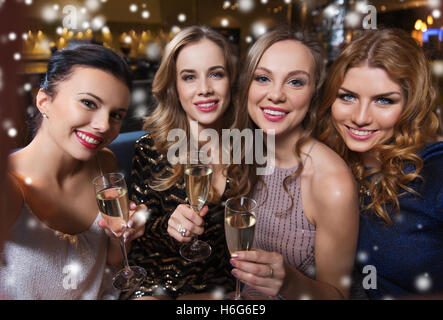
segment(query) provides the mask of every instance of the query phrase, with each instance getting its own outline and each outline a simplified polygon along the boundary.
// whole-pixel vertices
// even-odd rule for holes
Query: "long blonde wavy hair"
[[[435,141],[438,127],[438,119],[434,111],[433,102],[435,97],[429,64],[419,45],[405,31],[394,29],[381,29],[383,30],[368,31],[350,43],[343,51],[330,68],[324,89],[323,100],[318,114],[319,124],[317,131],[318,138],[334,149],[350,166],[360,186],[362,198],[364,190],[368,190],[372,197],[372,202],[363,209],[373,211],[389,225],[393,222],[385,207],[389,204],[398,212],[399,206],[398,198],[404,192],[417,193],[406,185],[420,177],[419,173],[423,167],[423,161],[417,154],[427,142]],[[349,150],[335,127],[331,112],[331,107],[337,97],[337,93],[343,82],[347,71],[351,68],[362,65],[383,69],[401,87],[406,102],[400,117],[394,128],[393,137],[388,141],[373,148],[373,153],[381,164],[380,168],[366,170],[359,153]],[[368,181],[367,176],[376,175],[381,179]],[[415,171],[405,172],[406,166],[415,166]]]
[[[286,25],[281,25],[261,36],[250,48],[247,55],[244,60],[239,74],[238,89],[234,102],[238,110],[236,116],[233,127],[242,130],[246,128],[251,129],[257,129],[257,127],[248,114],[247,109],[249,90],[251,84],[253,80],[255,71],[265,51],[275,43],[286,40],[292,40],[300,42],[307,47],[312,55],[314,63],[314,74],[315,88],[308,111],[301,125],[304,129],[300,138],[294,145],[293,151],[297,159],[298,167],[295,173],[285,178],[283,185],[285,190],[291,198],[292,205],[287,211],[291,209],[293,205],[293,197],[289,192],[287,186],[287,181],[299,175],[303,168],[303,163],[301,157],[301,148],[308,140],[312,136],[317,120],[317,112],[319,104],[319,90],[323,83],[325,76],[325,58],[324,49],[316,36],[308,32],[294,29]],[[239,184],[234,186],[240,195],[251,192],[254,185],[261,179],[255,174],[257,166],[255,163],[250,165],[231,165],[228,170],[231,175],[238,177],[236,181]]]
[[[178,55],[183,48],[190,44],[198,42],[204,39],[212,41],[222,50],[225,60],[227,74],[230,84],[230,91],[233,89],[236,76],[236,61],[229,43],[224,36],[209,27],[203,26],[194,26],[183,29],[167,44],[161,63],[153,81],[152,92],[158,104],[153,112],[148,116],[144,118],[144,124],[143,129],[150,133],[154,141],[156,149],[165,157],[169,149],[176,142],[167,140],[168,133],[174,129],[181,129],[185,131],[188,138],[188,145],[189,147],[190,125],[187,119],[186,114],[180,102],[176,85],[176,62]],[[178,163],[172,167],[171,175],[158,175],[151,178],[150,187],[157,191],[161,191],[169,189],[183,177],[184,171],[184,165]],[[223,128],[229,128],[233,120],[233,107],[231,101],[228,101],[229,105],[223,116],[224,124]]]

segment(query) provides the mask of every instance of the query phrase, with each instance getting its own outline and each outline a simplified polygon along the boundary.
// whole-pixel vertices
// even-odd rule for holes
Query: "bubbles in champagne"
[[[197,166],[192,166],[185,169],[185,174],[186,190],[189,202],[193,206],[197,207],[199,211],[203,206],[207,199],[210,189],[211,185],[212,173],[212,169],[210,166],[202,165],[195,165]]]

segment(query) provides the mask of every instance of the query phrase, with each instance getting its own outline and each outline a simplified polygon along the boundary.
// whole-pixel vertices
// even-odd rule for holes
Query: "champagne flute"
[[[256,200],[246,197],[238,197],[236,198],[230,198],[226,201],[225,208],[225,234],[228,247],[231,254],[237,251],[249,251],[253,244],[256,220],[256,212],[257,204]],[[234,296],[234,300],[241,300],[243,299],[240,292],[240,282],[237,278],[236,283],[236,291]]]
[[[146,277],[146,273],[145,269],[137,266],[130,267],[128,262],[125,242],[123,235],[128,228],[127,224],[129,219],[129,201],[127,188],[123,174],[119,173],[107,173],[95,178],[93,182],[95,189],[98,206],[103,218],[106,222],[115,237],[119,238],[124,262],[124,268],[117,273],[113,279],[113,284],[115,288],[122,291],[126,291],[134,289],[138,287]]]
[[[212,165],[203,162],[202,160],[205,159],[205,153],[201,151],[191,151],[190,155],[184,169],[184,173],[187,197],[192,209],[198,214],[203,207],[209,194],[211,187],[212,174],[213,170]],[[183,244],[180,249],[180,255],[187,260],[192,262],[201,261],[209,257],[212,250],[210,245],[206,242],[199,240],[197,236],[194,236],[194,239],[189,243]]]

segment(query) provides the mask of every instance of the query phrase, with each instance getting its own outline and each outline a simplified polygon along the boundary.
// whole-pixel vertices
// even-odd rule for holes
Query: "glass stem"
[[[192,242],[191,249],[194,250],[198,250],[200,249],[197,243],[198,243],[198,235],[194,235]],[[195,213],[196,212],[199,216],[199,210],[198,206],[195,206],[191,205],[191,206]]]
[[[125,243],[125,241],[123,237],[121,237],[120,240],[120,244],[122,252],[124,263],[124,276],[128,278],[132,276],[133,272],[130,268],[128,261],[126,248]]]
[[[241,300],[240,286],[240,282],[237,278],[236,283],[236,290],[234,298],[234,300]]]

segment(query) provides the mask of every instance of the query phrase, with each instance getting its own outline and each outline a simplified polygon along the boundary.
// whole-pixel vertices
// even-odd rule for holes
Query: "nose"
[[[97,112],[94,116],[92,120],[92,128],[98,132],[103,133],[109,130],[110,128],[110,122],[109,115],[108,113],[103,111],[104,112]]]
[[[277,84],[273,85],[268,94],[268,99],[272,102],[277,104],[285,101],[286,99],[286,95],[281,85]]]
[[[352,120],[357,126],[362,127],[366,126],[372,122],[372,117],[371,113],[370,102],[368,101],[369,102],[362,101],[356,106],[354,111],[352,115]]]
[[[199,94],[205,96],[209,95],[213,93],[213,89],[210,80],[205,77],[201,77],[201,81],[200,79],[199,84],[198,90]]]

